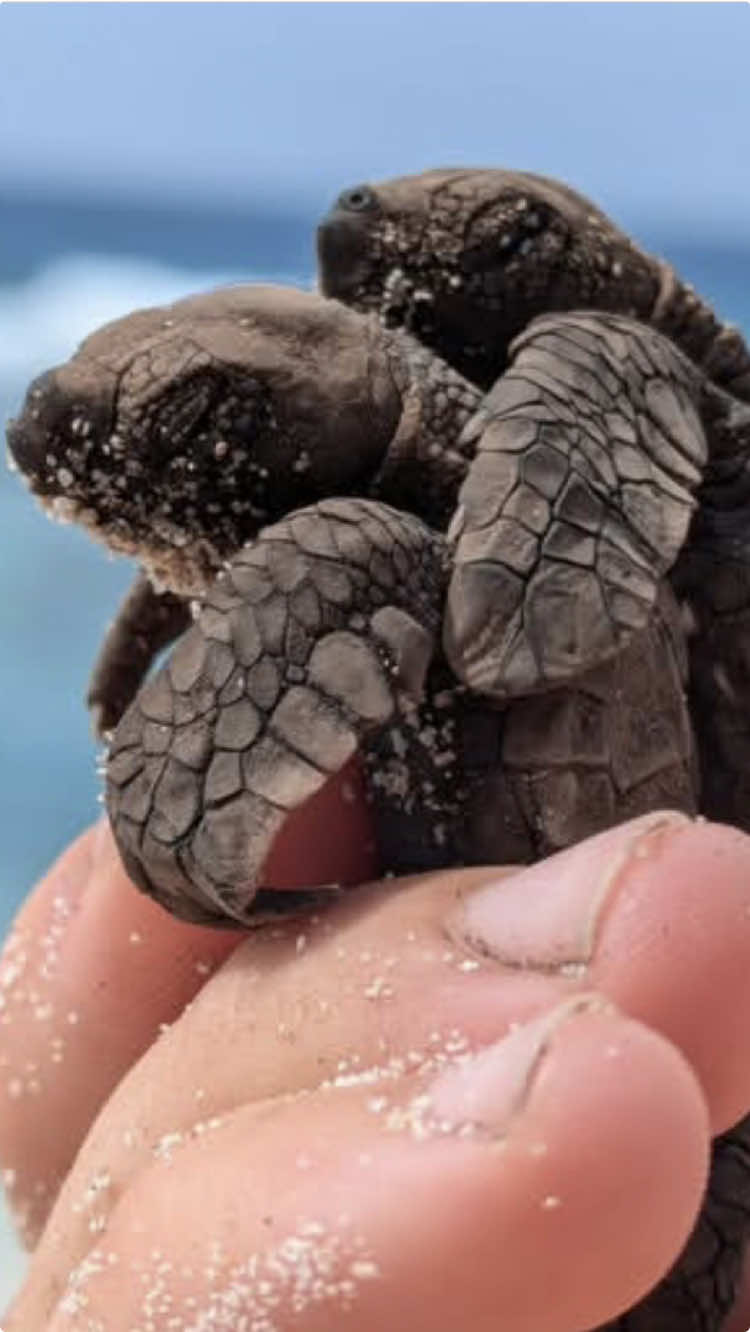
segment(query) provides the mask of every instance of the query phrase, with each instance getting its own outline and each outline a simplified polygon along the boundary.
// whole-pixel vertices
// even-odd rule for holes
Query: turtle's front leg
[[[145,573],[139,573],[106,634],[93,669],[86,698],[96,732],[100,736],[111,730],[117,723],[136,693],[156,655],[189,626],[191,618],[188,602],[170,592],[157,593]]]
[[[475,441],[475,456],[459,495],[457,514],[449,534],[455,544],[455,566],[448,595],[444,639],[446,655],[457,676],[477,692],[500,701],[561,686],[618,652],[652,617],[659,584],[674,566],[686,541],[708,452],[698,408],[703,382],[700,373],[663,337],[631,320],[606,314],[573,313],[540,317],[512,344],[510,368],[491,390],[464,434]]]
[[[164,665],[140,691],[116,728],[107,769],[107,801],[114,832],[127,870],[136,883],[179,917],[224,925],[256,923],[263,915],[314,903],[317,894],[263,892],[262,871],[271,845],[284,820],[347,763],[364,739],[398,720],[401,709],[419,697],[439,631],[445,578],[445,541],[419,520],[375,502],[332,499],[294,513],[243,548],[209,590],[201,612]]]
[[[715,1141],[707,1196],[691,1236],[678,1261],[658,1286],[633,1308],[598,1332],[719,1332],[735,1302],[743,1256],[750,1232],[750,1120],[750,1115]]]

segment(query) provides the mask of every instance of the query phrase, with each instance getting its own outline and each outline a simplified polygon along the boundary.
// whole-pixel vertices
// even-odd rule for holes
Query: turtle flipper
[[[719,1332],[734,1304],[739,1284],[744,1249],[750,1234],[750,1203],[748,1199],[748,1180],[750,1176],[750,1119],[749,1115],[735,1127],[715,1140],[707,1196],[687,1244],[674,1266],[657,1287],[626,1313],[597,1331],[602,1332]]]
[[[157,593],[147,576],[141,573],[136,578],[105,637],[93,669],[86,700],[91,711],[97,734],[102,735],[116,725],[145,676],[156,655],[188,627],[191,618],[188,602],[170,592]]]
[[[179,917],[225,925],[255,923],[261,911],[298,908],[300,894],[256,897],[269,848],[289,812],[307,800],[347,763],[363,739],[396,718],[401,697],[418,698],[437,638],[444,593],[444,541],[417,519],[372,501],[330,500],[296,512],[241,550],[209,591],[203,609],[164,665],[139,693],[116,729],[107,767],[107,804],[125,866],[135,882]]]
[[[697,408],[703,377],[669,341],[654,331],[620,316],[586,313],[540,317],[512,344],[512,366],[490,392],[468,428],[477,438],[477,453],[459,497],[459,508],[449,536],[455,543],[455,567],[449,591],[443,645],[453,669],[471,688],[498,700],[560,684],[617,652],[650,618],[660,580],[676,560],[686,539],[706,461],[707,447]]]

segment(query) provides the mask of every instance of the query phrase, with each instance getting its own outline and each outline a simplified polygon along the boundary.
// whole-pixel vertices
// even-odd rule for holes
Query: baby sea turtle
[[[689,698],[700,758],[702,812],[750,830],[750,401],[750,353],[739,330],[720,322],[706,303],[662,260],[643,252],[588,200],[563,184],[532,174],[491,169],[436,170],[344,191],[318,231],[322,291],[361,311],[377,313],[386,327],[405,327],[478,386],[491,390],[489,404],[507,396],[506,367],[528,343],[530,320],[538,354],[524,356],[523,379],[544,403],[543,433],[565,421],[580,431],[589,393],[591,340],[549,318],[544,339],[536,316],[565,311],[610,311],[651,326],[683,351],[704,376],[698,408],[708,446],[688,535],[673,533],[678,546],[669,573],[689,634]],[[682,409],[667,363],[660,363],[665,377],[651,387],[640,425],[667,470],[672,466],[659,443]],[[479,461],[461,497],[467,534],[485,522],[492,472]],[[597,440],[617,458],[629,452],[634,442],[611,396]],[[606,357],[602,345],[597,392],[614,396],[615,384],[603,374]],[[579,365],[579,374],[560,377],[557,353]],[[694,432],[694,422],[682,417],[684,429]],[[611,350],[618,361],[623,343]]]
[[[517,342],[508,372],[487,395],[408,334],[311,292],[253,286],[233,288],[132,315],[92,335],[69,362],[32,384],[23,414],[9,429],[10,449],[37,496],[55,514],[80,521],[114,549],[136,555],[144,569],[103,647],[90,697],[111,737],[106,796],[115,834],[133,880],[176,914],[193,920],[246,923],[300,905],[300,896],[263,890],[263,861],[286,816],[364,749],[385,867],[401,871],[465,861],[529,860],[627,816],[665,805],[697,808],[692,733],[684,697],[684,635],[666,576],[684,544],[708,453],[700,415],[706,398],[722,407],[725,396],[663,335],[615,314],[564,315],[537,320]],[[191,603],[195,617],[165,665],[140,687],[153,653],[189,624]]]
[[[347,192],[320,231],[323,296],[275,288],[239,287],[136,313],[92,335],[69,362],[36,380],[9,435],[11,451],[34,493],[58,517],[80,521],[113,548],[136,556],[143,570],[102,647],[89,699],[110,742],[107,803],[126,867],[136,883],[176,914],[192,920],[245,924],[318,901],[320,893],[274,892],[263,884],[263,862],[283,821],[359,751],[366,761],[385,867],[400,870],[462,862],[528,860],[629,815],[665,805],[695,810],[699,797],[692,728],[701,763],[701,809],[748,826],[746,474],[750,359],[738,334],[724,328],[666,266],[642,254],[586,201],[549,181],[497,172],[441,172]],[[718,1140],[708,1203],[682,1262],[656,1293],[616,1325],[631,1332],[717,1329],[732,1299],[744,1229],[742,1132]],[[146,680],[154,655],[180,634],[168,661]]]

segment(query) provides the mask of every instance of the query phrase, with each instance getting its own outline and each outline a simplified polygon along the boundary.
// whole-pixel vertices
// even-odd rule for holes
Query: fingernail
[[[646,815],[616,829],[609,830],[518,873],[471,891],[445,923],[448,932],[478,953],[512,967],[580,975],[592,958],[603,913],[632,861],[658,849],[663,836],[692,823],[684,814],[668,811]]]
[[[501,1136],[527,1104],[542,1065],[559,1028],[582,1014],[615,1012],[614,1006],[597,993],[576,997],[516,1029],[500,1041],[442,1072],[433,1085],[429,1099],[430,1113],[442,1131],[466,1136],[483,1131],[494,1137]]]

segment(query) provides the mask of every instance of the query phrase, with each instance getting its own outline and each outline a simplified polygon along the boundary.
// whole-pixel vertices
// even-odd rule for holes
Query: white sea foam
[[[4,396],[23,388],[30,377],[71,354],[81,339],[100,325],[140,307],[171,302],[193,292],[210,289],[228,282],[276,280],[298,285],[303,279],[299,274],[285,277],[233,273],[188,271],[139,260],[95,255],[68,255],[42,269],[23,282],[0,285],[0,388]]]

